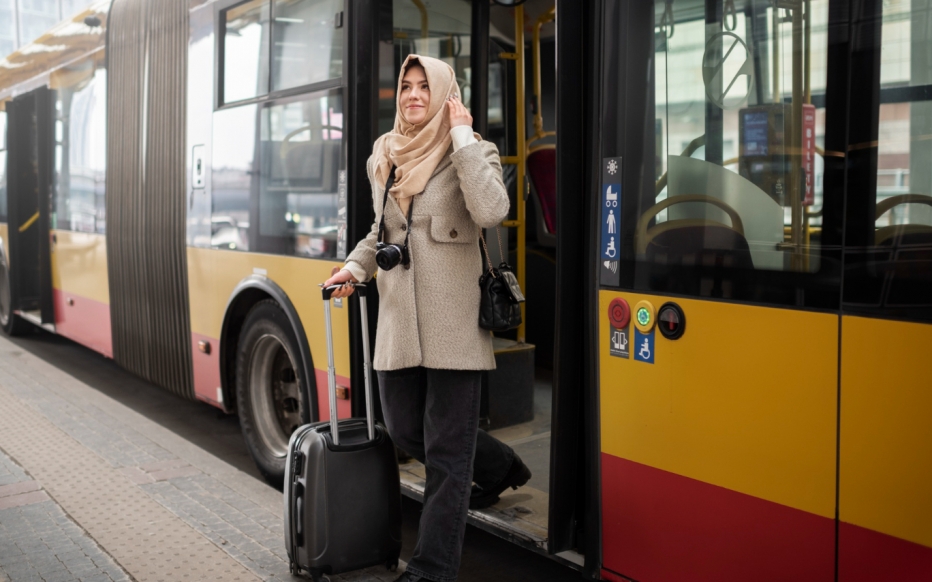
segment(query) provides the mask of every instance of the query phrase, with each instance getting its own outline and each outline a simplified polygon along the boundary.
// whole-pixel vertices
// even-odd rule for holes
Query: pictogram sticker
[[[616,328],[612,326],[609,326],[610,331],[609,346],[610,347],[609,352],[611,356],[629,359],[629,347],[628,330]]]
[[[640,361],[652,364],[654,363],[654,331],[644,334],[635,328],[635,340],[631,350],[634,352],[634,359]]]

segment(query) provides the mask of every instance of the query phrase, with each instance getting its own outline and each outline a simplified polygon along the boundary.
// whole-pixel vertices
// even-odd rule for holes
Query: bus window
[[[55,174],[51,228],[104,234],[106,227],[105,187],[106,141],[106,70],[98,65],[101,58],[94,57],[71,64],[53,73],[52,84],[56,91],[56,116]]]
[[[320,258],[335,258],[337,233],[337,196],[343,137],[342,95],[338,92],[269,106],[262,110],[260,130],[261,166],[258,211],[257,251]]]
[[[269,80],[268,33],[270,8],[268,0],[253,0],[224,11],[222,18],[223,24],[223,91],[222,102],[228,103],[251,98],[268,93]]]
[[[647,115],[655,120],[644,127],[645,151],[656,153],[643,161],[647,176],[653,174],[653,187],[645,184],[638,196],[623,192],[623,205],[610,217],[621,231],[616,243],[603,253],[608,273],[618,272],[612,261],[623,260],[631,271],[620,270],[637,289],[701,296],[797,303],[801,300],[793,291],[769,298],[778,272],[791,274],[787,281],[837,268],[837,259],[824,266],[821,231],[822,201],[822,151],[824,143],[828,0],[813,0],[791,18],[768,0],[750,0],[746,2],[681,3],[655,2],[653,87],[648,90]]]
[[[929,291],[932,278],[932,138],[932,34],[928,26],[929,1],[893,1],[883,3],[882,8],[879,111],[877,132],[876,183],[858,211],[869,214],[859,230],[846,233],[846,276],[844,301],[846,310],[924,321],[932,321],[932,295]]]
[[[274,14],[273,29],[272,91],[311,84],[342,76],[343,62],[343,0],[275,0],[273,7]]]
[[[392,68],[383,67],[380,71],[379,132],[386,133],[393,128],[395,109],[395,92],[400,66],[409,54],[417,54],[442,59],[454,68],[462,93],[462,101],[468,109],[471,103],[470,77],[472,9],[469,0],[436,0],[430,3],[414,2],[410,0],[394,0],[392,4],[392,39]]]

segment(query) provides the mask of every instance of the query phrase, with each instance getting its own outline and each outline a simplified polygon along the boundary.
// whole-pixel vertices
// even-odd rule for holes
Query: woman
[[[482,371],[495,368],[490,332],[478,328],[479,292],[478,280],[484,268],[478,244],[480,228],[496,226],[507,216],[509,201],[502,180],[498,149],[471,131],[472,116],[460,101],[454,70],[441,60],[411,54],[404,62],[399,79],[394,130],[377,139],[367,166],[376,216],[372,230],[347,258],[344,268],[324,283],[328,286],[344,284],[332,297],[346,297],[354,292],[349,282],[366,281],[378,270],[380,305],[374,362],[388,431],[397,445],[426,465],[425,499],[417,543],[406,572],[395,582],[454,581],[458,572],[468,506],[485,507],[494,503],[505,488],[522,486],[531,474],[512,449],[477,428]],[[377,268],[376,247],[384,208],[383,242],[403,246],[406,240],[410,262],[385,270]],[[476,481],[475,493],[471,496],[471,482]]]

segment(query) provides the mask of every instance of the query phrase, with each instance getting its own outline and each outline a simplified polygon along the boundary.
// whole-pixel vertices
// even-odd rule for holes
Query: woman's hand
[[[349,282],[356,283],[359,281],[346,269],[338,270],[335,267],[334,271],[337,271],[323,284],[324,288],[336,285],[343,285],[340,289],[335,290],[332,295],[332,298],[339,298],[351,296],[356,289],[351,285],[345,285]]]
[[[456,95],[453,95],[448,98],[447,103],[448,120],[451,128],[461,126],[472,126],[473,119],[468,109],[462,103]]]

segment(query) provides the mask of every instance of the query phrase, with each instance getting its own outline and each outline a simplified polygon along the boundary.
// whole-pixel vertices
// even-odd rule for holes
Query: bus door
[[[597,124],[598,152],[592,168],[594,211],[590,218],[597,244],[590,259],[597,264],[599,285],[597,313],[600,420],[603,573],[608,579],[661,580],[834,580],[839,332],[840,232],[843,191],[826,172],[827,147],[845,114],[833,71],[848,52],[832,49],[834,40],[848,40],[829,20],[843,14],[832,1],[721,0],[618,2],[602,2],[600,108]]]
[[[851,62],[851,109],[847,150],[847,205],[845,229],[845,263],[841,334],[838,580],[842,582],[869,580],[932,580],[932,432],[932,374],[927,360],[932,340],[932,114],[932,32],[928,25],[932,1],[914,0],[910,3],[866,2],[863,10],[854,15],[849,28],[872,41],[859,44]]]
[[[52,292],[49,220],[52,172],[53,132],[53,102],[51,89],[43,87],[18,97],[7,103],[8,142],[8,190],[9,256],[11,303],[12,311],[36,323],[55,324]]]

